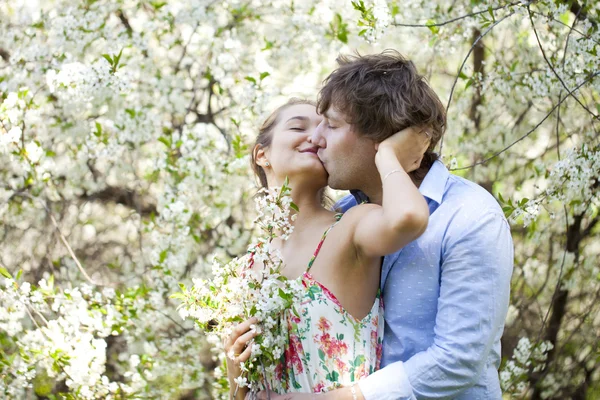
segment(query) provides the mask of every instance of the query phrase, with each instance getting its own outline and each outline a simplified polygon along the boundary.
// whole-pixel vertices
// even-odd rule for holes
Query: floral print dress
[[[379,291],[370,312],[360,321],[348,313],[332,292],[313,278],[309,271],[317,256],[328,233],[337,223],[336,221],[323,235],[305,273],[299,279],[307,290],[300,304],[296,304],[294,309],[287,312],[282,323],[286,325],[289,338],[281,363],[276,370],[272,389],[280,393],[290,392],[319,393],[350,385],[378,369],[382,350],[383,328],[383,304]],[[341,214],[335,216],[339,223]]]

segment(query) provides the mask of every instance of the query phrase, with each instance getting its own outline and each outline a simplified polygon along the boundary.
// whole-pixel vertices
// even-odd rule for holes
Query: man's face
[[[352,125],[346,122],[347,118],[333,107],[323,113],[323,120],[317,127],[312,136],[312,143],[319,147],[318,155],[329,176],[328,185],[334,189],[346,190],[355,189],[363,190],[374,179],[378,178],[377,171],[374,160],[376,152],[373,141],[357,134]]]

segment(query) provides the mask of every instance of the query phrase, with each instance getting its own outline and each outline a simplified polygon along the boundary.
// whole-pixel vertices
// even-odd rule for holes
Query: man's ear
[[[264,168],[266,163],[268,160],[265,151],[264,147],[263,147],[259,144],[258,144],[254,147],[253,151],[255,163],[260,166]]]

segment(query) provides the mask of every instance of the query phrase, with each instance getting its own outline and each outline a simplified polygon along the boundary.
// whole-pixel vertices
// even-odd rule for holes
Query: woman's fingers
[[[250,330],[251,325],[255,324],[259,321],[254,317],[239,324],[233,328],[231,335],[229,335],[225,341],[224,346],[227,352],[235,342],[240,336],[244,334]]]
[[[255,337],[257,333],[254,331],[248,331],[248,332],[241,336],[239,336],[232,346],[232,350],[233,350],[236,357],[238,357],[242,352],[244,348],[251,339]]]
[[[250,345],[248,345],[244,351],[237,357],[237,362],[240,363],[245,362],[250,358],[252,351],[252,346]]]

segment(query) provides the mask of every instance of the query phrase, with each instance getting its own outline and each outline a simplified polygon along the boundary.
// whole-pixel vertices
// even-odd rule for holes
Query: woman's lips
[[[317,149],[315,148],[308,148],[310,149],[306,149],[299,151],[302,153],[311,153],[317,155]]]

